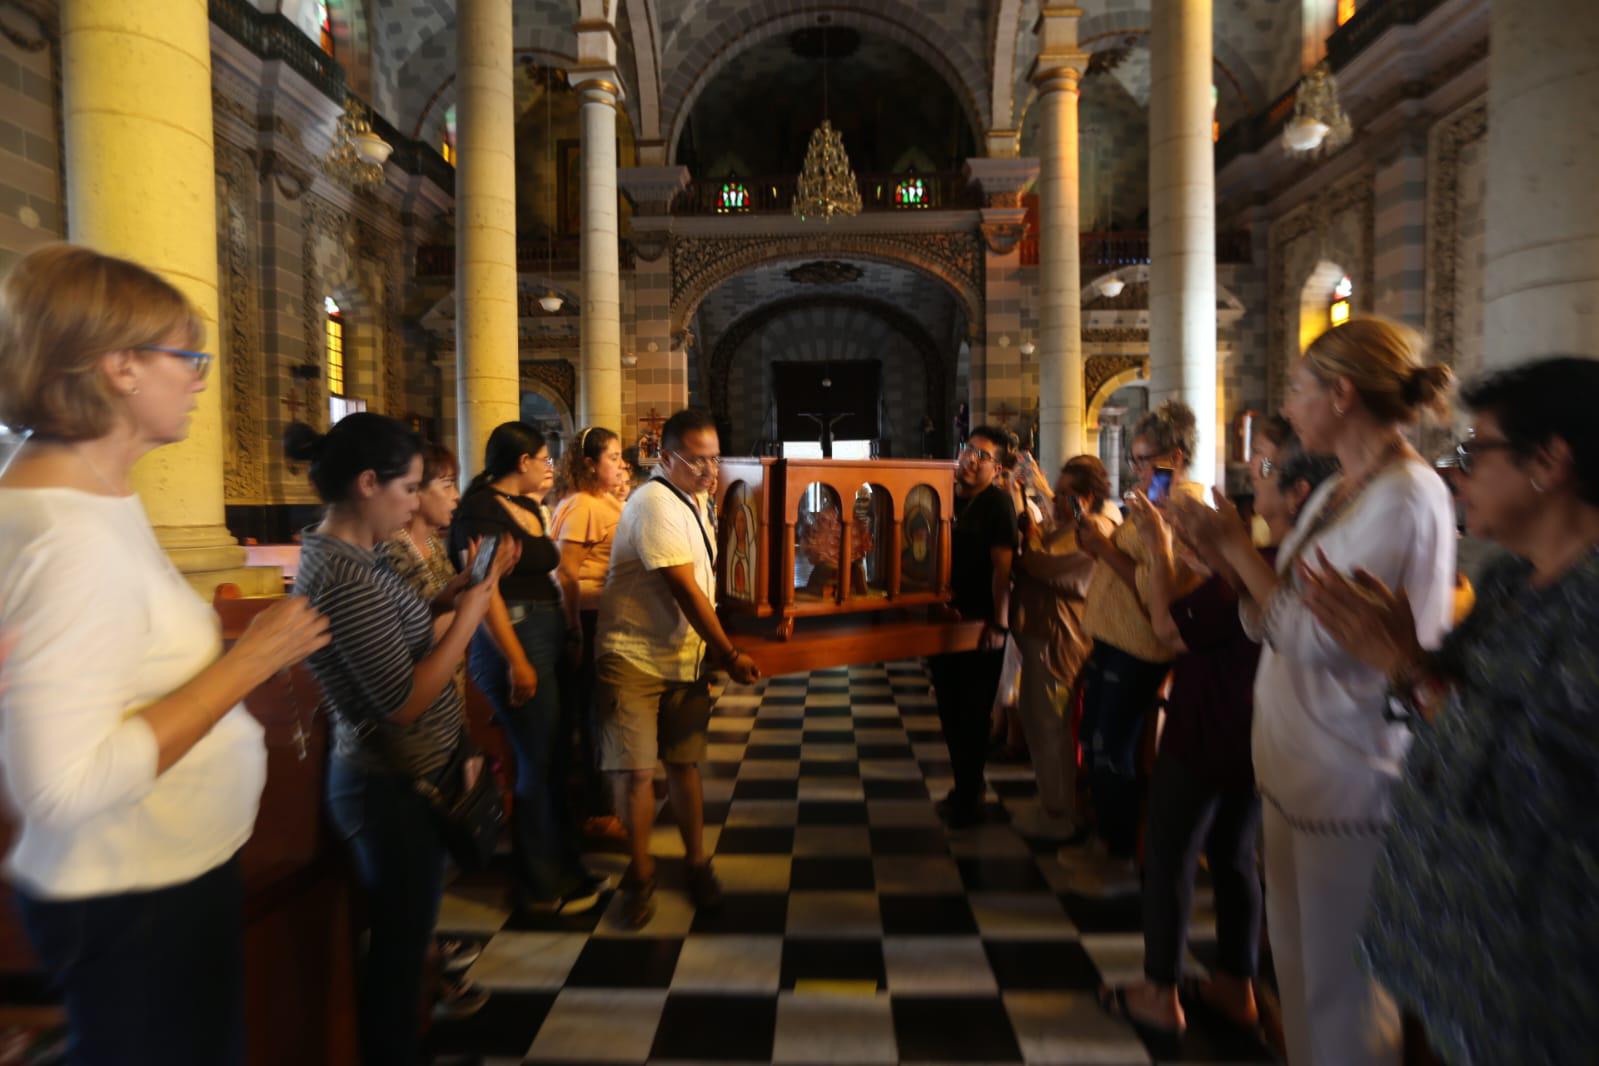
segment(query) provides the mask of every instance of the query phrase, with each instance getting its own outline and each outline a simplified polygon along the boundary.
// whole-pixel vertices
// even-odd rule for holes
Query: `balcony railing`
[[[1079,233],[1081,267],[1099,272],[1124,266],[1147,264],[1150,260],[1148,231],[1123,230]],[[1217,262],[1230,264],[1250,262],[1252,251],[1248,233],[1218,233],[1216,246]],[[1022,266],[1037,266],[1039,261],[1037,235],[1028,235],[1019,245]]]
[[[674,200],[670,212],[676,215],[754,215],[791,214],[797,181],[796,174],[756,176],[734,176],[693,180]],[[856,175],[864,212],[907,211],[981,207],[981,192],[969,184],[962,173],[954,171],[923,172],[912,171],[896,173],[863,173]]]
[[[540,238],[519,238],[517,242],[517,264],[519,272],[544,274],[549,272],[552,265],[555,273],[562,274],[575,273],[580,267],[580,238],[576,236],[555,238],[553,250],[548,240]],[[444,278],[453,276],[455,269],[455,246],[451,244],[421,245],[417,250],[416,272],[419,277]],[[621,268],[630,268],[635,264],[631,243],[623,239],[619,245]]]
[[[1445,0],[1364,0],[1351,19],[1332,33],[1327,40],[1327,59],[1333,72],[1337,73],[1391,28],[1419,23]],[[1238,156],[1260,150],[1281,134],[1283,128],[1293,112],[1297,85],[1278,97],[1265,111],[1235,123],[1224,132],[1216,147],[1216,166],[1221,168]]]
[[[246,0],[209,0],[209,20],[261,59],[282,61],[330,100],[342,107],[350,94],[343,67],[284,15],[262,13]],[[372,117],[373,130],[394,148],[389,161],[406,172],[428,178],[445,191],[453,193],[455,172],[433,146],[406,137],[374,111]]]

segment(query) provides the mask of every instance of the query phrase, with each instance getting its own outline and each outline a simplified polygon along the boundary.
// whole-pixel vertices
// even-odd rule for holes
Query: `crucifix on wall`
[[[658,413],[657,409],[652,407],[647,415],[639,418],[639,422],[644,428],[644,432],[641,436],[638,443],[639,458],[641,462],[658,462],[660,458],[660,431],[665,421]]]

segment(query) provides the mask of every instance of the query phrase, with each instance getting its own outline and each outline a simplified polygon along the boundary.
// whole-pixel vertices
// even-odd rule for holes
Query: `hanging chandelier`
[[[544,86],[546,150],[546,171],[548,178],[548,198],[546,202],[550,205],[551,215],[547,246],[547,265],[546,278],[550,286],[545,294],[538,299],[539,306],[548,314],[554,314],[560,311],[564,304],[564,299],[553,287],[554,272],[553,257],[556,234],[556,224],[559,209],[555,204],[555,157],[553,141],[553,125],[551,101],[558,72],[553,69],[546,69]]]
[[[862,204],[856,177],[851,168],[840,133],[831,126],[828,105],[828,74],[827,31],[824,27],[821,31],[823,70],[823,119],[820,126],[811,134],[802,170],[798,178],[792,209],[792,214],[801,219],[819,217],[828,222],[835,215],[856,215],[860,213]]]
[[[1337,81],[1324,60],[1302,79],[1296,93],[1294,112],[1284,129],[1282,137],[1285,149],[1298,154],[1331,153],[1350,141],[1352,129],[1348,116],[1339,102]]]
[[[367,108],[351,95],[337,121],[332,145],[323,162],[323,168],[329,176],[351,188],[368,189],[381,185],[384,179],[384,164],[394,149],[373,131]]]

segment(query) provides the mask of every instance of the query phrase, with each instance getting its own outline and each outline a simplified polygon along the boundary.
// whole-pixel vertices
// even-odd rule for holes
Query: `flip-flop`
[[[1153,1021],[1144,1019],[1133,1013],[1128,1003],[1126,988],[1121,986],[1101,986],[1097,998],[1100,1008],[1109,1015],[1131,1025],[1145,1034],[1175,1043],[1179,1041],[1184,1031],[1182,1027],[1160,1025]]]

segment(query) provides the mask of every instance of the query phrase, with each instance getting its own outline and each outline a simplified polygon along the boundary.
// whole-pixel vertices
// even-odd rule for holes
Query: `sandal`
[[[1257,1005],[1257,1017],[1252,1021],[1238,1018],[1223,1006],[1205,995],[1207,980],[1189,974],[1179,982],[1179,996],[1185,1005],[1202,1010],[1209,1015],[1224,1022],[1240,1032],[1254,1035],[1264,1043],[1265,1037]]]

